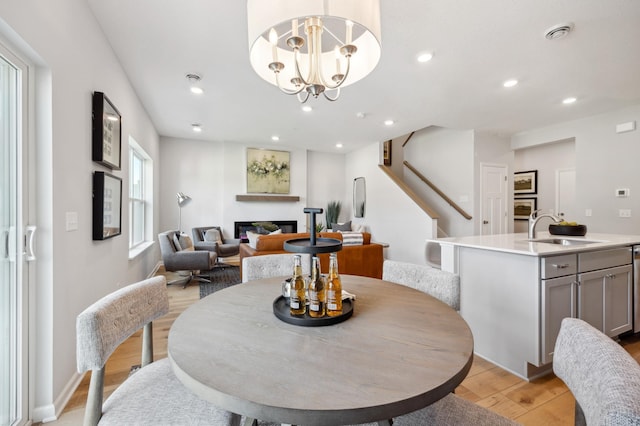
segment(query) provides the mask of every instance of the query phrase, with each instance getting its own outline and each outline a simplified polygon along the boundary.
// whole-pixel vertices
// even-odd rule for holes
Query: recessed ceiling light
[[[271,138],[272,141],[279,141],[280,139],[280,137],[276,135],[273,135]]]
[[[433,57],[433,53],[431,52],[423,52],[419,54],[418,53],[417,60],[418,62],[423,63],[430,61]]]
[[[310,112],[314,109],[312,107],[308,105],[305,105],[301,107],[302,111],[306,112]]]
[[[201,94],[205,91],[200,87],[200,84],[201,76],[197,74],[191,73],[190,73],[186,75],[186,77],[189,82],[190,87],[190,91],[195,94]]]
[[[197,133],[199,133],[203,130],[200,124],[196,123],[193,124],[192,125],[192,130]]]
[[[567,97],[569,98],[565,98],[562,102],[564,104],[571,104],[577,101],[577,98],[573,97]]]
[[[364,112],[357,112],[356,115],[356,117],[360,119],[364,119],[366,115]]]
[[[341,143],[336,143],[336,148],[342,148],[343,146],[343,144]]]
[[[395,123],[394,120],[388,119],[389,120],[385,120],[384,123],[386,126],[390,126],[394,124]]]
[[[518,84],[518,80],[514,79],[509,79],[504,82],[503,85],[506,88],[510,88],[515,86]]]

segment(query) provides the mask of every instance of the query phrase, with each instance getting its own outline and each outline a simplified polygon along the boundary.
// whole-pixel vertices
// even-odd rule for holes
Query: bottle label
[[[337,304],[333,303],[328,303],[328,305],[327,306],[329,310],[337,310]]]
[[[334,290],[328,290],[327,293],[327,301],[337,300],[336,299],[336,291]]]
[[[313,311],[320,311],[320,304],[318,302],[312,301],[311,303],[310,301],[309,309]]]
[[[299,309],[300,307],[300,305],[299,300],[291,298],[290,301],[290,307],[294,309]]]

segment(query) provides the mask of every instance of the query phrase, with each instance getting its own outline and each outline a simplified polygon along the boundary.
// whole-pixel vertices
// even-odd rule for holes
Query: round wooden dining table
[[[273,302],[281,293],[282,277],[257,280],[232,286],[205,297],[188,308],[175,320],[168,337],[168,355],[175,373],[188,389],[223,409],[254,419],[305,426],[354,424],[383,421],[426,407],[454,390],[467,374],[473,360],[473,338],[467,323],[455,310],[429,295],[402,285],[366,277],[342,275],[343,289],[356,295],[352,316],[343,322],[317,327],[294,325],[278,319],[273,312]]]

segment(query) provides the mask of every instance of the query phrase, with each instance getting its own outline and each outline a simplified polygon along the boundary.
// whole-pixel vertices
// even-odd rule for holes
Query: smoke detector
[[[562,38],[569,34],[573,29],[573,23],[566,23],[564,24],[559,24],[552,27],[545,31],[545,38],[550,40],[554,40]]]

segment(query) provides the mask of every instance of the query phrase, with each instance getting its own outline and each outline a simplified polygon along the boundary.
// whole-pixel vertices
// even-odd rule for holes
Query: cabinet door
[[[578,318],[582,319],[600,331],[604,332],[604,276],[608,273],[609,269],[602,270],[584,273],[578,275]]]
[[[608,273],[604,276],[604,296],[605,300],[604,309],[604,333],[611,337],[616,336],[632,329],[632,267],[629,265],[626,266],[608,269]]]
[[[613,337],[632,329],[632,269],[631,265],[618,267],[585,273],[578,275],[579,286],[578,303],[578,317],[584,320],[607,335]]]
[[[577,313],[576,304],[577,297],[576,288],[575,275],[552,279],[542,280],[542,299],[541,308],[542,312],[541,343],[541,352],[542,364],[552,363],[555,344],[562,320],[567,317],[575,317]]]

